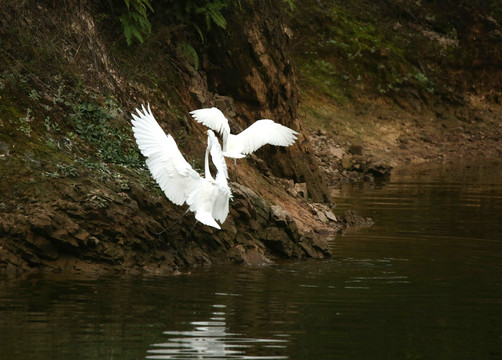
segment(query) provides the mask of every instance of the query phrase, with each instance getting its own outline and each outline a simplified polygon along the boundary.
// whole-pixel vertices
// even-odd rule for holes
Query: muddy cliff
[[[215,263],[265,265],[281,258],[323,258],[331,256],[326,236],[352,225],[371,225],[371,221],[353,213],[339,214],[330,191],[345,182],[387,179],[395,167],[438,161],[453,161],[502,156],[500,49],[502,10],[496,1],[480,2],[472,0],[442,3],[393,0],[377,3],[365,1],[188,1],[183,4],[169,0],[159,2],[114,0],[105,2],[6,1],[0,4],[0,192],[0,271],[108,271],[164,273]],[[170,203],[152,179],[132,137],[130,112],[148,102],[164,131],[171,134],[188,162],[198,171],[204,167],[205,129],[188,115],[190,110],[217,105],[229,119],[232,132],[240,132],[257,119],[270,118],[299,132],[297,143],[287,148],[266,146],[236,164],[228,160],[232,194],[229,216],[220,232],[198,224],[185,242],[195,220],[190,213],[177,222],[186,209]]]
[[[155,29],[145,41],[128,46],[114,16],[119,9],[119,2],[98,6],[91,2],[67,2],[63,5],[52,2],[2,3],[0,28],[2,65],[0,159],[0,270],[5,271],[47,270],[54,271],[79,271],[109,269],[131,272],[171,272],[184,267],[230,262],[252,264],[268,264],[275,258],[330,257],[327,242],[315,234],[320,229],[337,230],[341,225],[325,203],[329,196],[316,162],[307,133],[298,114],[298,84],[288,53],[288,37],[281,12],[271,2],[259,1],[224,10],[235,12],[224,28],[205,29],[204,41],[194,40],[194,29],[184,23],[170,24],[158,14],[151,18]],[[292,147],[279,149],[268,147],[239,162],[232,187],[233,197],[230,214],[221,232],[198,224],[188,240],[184,241],[194,222],[192,214],[175,223],[185,210],[170,203],[152,180],[135,145],[130,128],[130,112],[147,101],[165,131],[172,134],[186,158],[194,168],[201,169],[205,142],[205,129],[188,116],[189,110],[217,105],[228,117],[233,131],[238,132],[259,118],[271,118],[298,131],[299,139]],[[331,214],[331,220],[316,217],[318,212]],[[195,57],[183,51],[188,47]]]
[[[287,23],[297,37],[292,50],[301,90],[300,113],[315,145],[315,152],[328,179],[328,186],[336,186],[341,182],[367,178],[387,171],[386,165],[397,167],[431,162],[464,161],[485,158],[499,158],[502,154],[501,81],[502,9],[499,2],[470,0],[436,2],[432,1],[392,0],[376,3],[367,1],[307,1],[297,3],[299,16],[292,16]]]

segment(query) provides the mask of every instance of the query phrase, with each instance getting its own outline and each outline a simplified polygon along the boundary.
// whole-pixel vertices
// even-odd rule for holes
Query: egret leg
[[[152,231],[155,235],[160,235],[162,234],[178,223],[180,222],[180,221],[186,214],[189,210],[188,208],[175,222],[161,231],[160,232],[156,232]]]
[[[195,227],[195,226],[198,222],[198,220],[196,220],[194,224],[191,228],[190,232],[188,234],[185,238],[180,246],[176,251],[175,256],[177,255],[179,251],[183,248],[186,242],[192,233]]]
[[[236,182],[238,182],[237,168],[236,165],[236,160],[234,157],[234,171]]]

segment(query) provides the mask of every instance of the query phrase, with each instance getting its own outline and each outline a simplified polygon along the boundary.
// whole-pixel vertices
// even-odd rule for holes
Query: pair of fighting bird
[[[229,201],[231,197],[231,191],[227,181],[228,172],[224,156],[236,159],[251,153],[266,144],[281,146],[288,146],[294,143],[297,138],[298,132],[268,119],[259,120],[237,135],[231,134],[228,120],[220,110],[214,107],[196,110],[189,112],[195,120],[221,134],[223,139],[223,151],[213,130],[207,130],[208,137],[205,155],[205,174],[202,178],[184,158],[171,135],[166,135],[154,117],[148,104],[147,110],[143,105],[142,110],[136,109],[137,114],[132,114],[132,127],[136,141],[141,152],[146,158],[146,163],[152,175],[169,200],[178,205],[188,204],[190,211],[194,212],[196,220],[206,225],[220,229],[220,225],[215,220],[223,224],[229,212]],[[209,163],[209,154],[217,172],[214,179],[211,174]]]

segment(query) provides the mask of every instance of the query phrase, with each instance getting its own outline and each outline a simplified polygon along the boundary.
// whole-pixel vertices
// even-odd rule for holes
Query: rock
[[[289,239],[289,237],[285,231],[279,228],[275,227],[268,227],[264,232],[261,238],[264,244],[275,252],[285,257],[292,257],[293,253],[293,245]]]
[[[330,257],[331,253],[329,247],[329,245],[326,238],[324,238],[317,236],[312,233],[310,233],[302,236],[300,240],[299,245],[310,257],[315,258],[323,258]]]
[[[389,165],[382,162],[377,162],[379,163],[370,163],[368,166],[367,172],[373,175],[374,177],[379,178],[383,178],[390,177],[392,168],[393,167]]]
[[[301,197],[305,199],[307,199],[308,195],[307,184],[305,183],[295,183],[294,186],[294,191]]]
[[[50,260],[56,260],[59,256],[59,251],[46,237],[38,235],[30,236],[26,239],[34,248],[34,253],[38,256],[43,259]]]
[[[6,156],[8,156],[10,151],[9,150],[10,147],[8,143],[1,141],[0,142],[0,159]]]
[[[353,167],[353,163],[352,158],[351,156],[346,154],[342,158],[342,165],[343,169],[348,170],[352,169]]]
[[[285,227],[290,223],[294,221],[293,218],[290,213],[286,211],[283,207],[276,205],[272,205],[271,208],[271,216],[272,220],[281,225]]]
[[[76,238],[69,233],[67,229],[61,228],[51,233],[50,237],[52,242],[59,248],[74,253],[79,253],[79,244]]]
[[[231,183],[232,194],[235,201],[239,199],[243,199],[245,201],[241,202],[249,209],[254,208],[255,214],[253,217],[252,210],[248,211],[252,218],[254,217],[255,219],[263,223],[269,222],[270,218],[270,206],[260,197],[252,190],[243,185],[236,183]]]
[[[79,240],[79,243],[82,244],[86,244],[88,239],[90,236],[90,234],[86,231],[82,229],[81,229],[74,235],[77,240]]]
[[[250,154],[248,158],[248,160],[251,164],[252,162],[257,169],[262,173],[268,176],[270,176],[270,170],[266,162],[255,155],[254,154]]]
[[[87,240],[87,246],[92,247],[96,247],[99,243],[100,242],[99,239],[94,236],[90,236]]]
[[[50,234],[54,229],[54,222],[50,215],[49,211],[43,211],[41,208],[35,215],[28,220],[30,222],[33,232],[46,236]]]
[[[322,223],[327,224],[329,221],[327,217],[326,216],[323,211],[319,211],[318,209],[316,216],[317,214],[317,217]]]
[[[336,158],[341,159],[342,159],[345,154],[345,153],[344,149],[340,148],[330,147],[329,151],[330,155]]]
[[[348,210],[344,213],[343,220],[349,227],[368,227],[372,226],[374,222],[371,218],[367,217],[367,218],[362,217],[357,211],[352,210]]]
[[[251,248],[247,248],[242,245],[237,245],[229,250],[227,255],[233,260],[233,262],[247,265],[252,266],[261,266],[273,264],[272,260],[271,260],[262,253],[255,249]]]
[[[349,153],[353,155],[362,155],[362,146],[360,145],[351,145],[348,150]]]
[[[332,212],[331,210],[327,210],[325,213],[325,214],[328,219],[329,220],[335,222],[337,222],[337,218],[336,217]]]

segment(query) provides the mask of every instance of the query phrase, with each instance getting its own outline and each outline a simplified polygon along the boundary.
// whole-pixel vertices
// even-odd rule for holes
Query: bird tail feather
[[[210,213],[205,211],[200,211],[196,212],[195,217],[197,220],[205,225],[214,227],[218,229],[222,229],[221,228],[216,221],[215,221]]]

